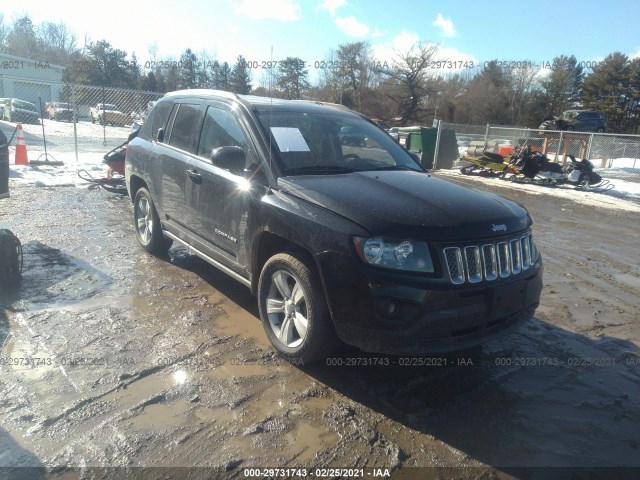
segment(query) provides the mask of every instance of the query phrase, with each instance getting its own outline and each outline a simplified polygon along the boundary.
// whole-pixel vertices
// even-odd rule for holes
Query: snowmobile
[[[513,182],[534,184],[548,186],[554,186],[560,184],[565,175],[562,166],[549,160],[545,155],[538,151],[534,152],[528,146],[521,149],[517,155],[512,156],[509,164],[515,173],[507,178]]]
[[[517,173],[516,169],[512,168],[508,157],[502,157],[500,154],[491,152],[484,151],[480,157],[466,156],[461,156],[460,159],[471,163],[471,165],[465,166],[460,169],[460,173],[467,175],[476,175],[488,177],[495,177],[504,175],[508,173]]]
[[[83,180],[97,184],[109,192],[123,194],[127,193],[124,177],[125,171],[125,163],[127,144],[136,137],[137,137],[141,126],[138,122],[134,122],[127,140],[121,144],[114,148],[104,155],[102,163],[107,165],[108,169],[106,178],[95,178],[85,170],[81,170],[77,173]]]
[[[571,184],[577,188],[590,191],[601,192],[607,191],[612,189],[616,186],[610,183],[610,181],[602,178],[598,173],[594,172],[594,165],[590,160],[586,159],[577,160],[573,155],[569,155],[570,162],[564,166],[565,178],[564,183]]]
[[[563,166],[555,162],[550,161],[545,155],[539,152],[531,152],[530,147],[524,147],[517,156],[513,156],[510,163],[511,167],[515,169],[517,173],[508,177],[512,182],[534,184],[546,186],[553,186],[569,184],[579,189],[601,192],[607,191],[615,187],[608,180],[604,180],[600,175],[593,171],[593,165],[588,159],[576,160],[574,156],[570,155],[570,162]]]

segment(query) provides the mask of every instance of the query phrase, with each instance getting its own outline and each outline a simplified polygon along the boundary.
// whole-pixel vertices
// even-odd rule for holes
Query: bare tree
[[[331,51],[328,57],[316,65],[321,71],[321,88],[333,97],[331,101],[342,104],[360,111],[364,109],[366,101],[365,94],[369,86],[371,71],[371,50],[368,42],[356,42],[339,45],[336,51]]]
[[[5,51],[6,47],[7,39],[8,32],[9,30],[8,26],[4,23],[4,14],[0,12],[0,51]]]
[[[398,104],[399,123],[404,126],[411,120],[420,120],[419,112],[428,96],[437,92],[433,79],[429,79],[429,68],[437,53],[438,49],[437,45],[425,42],[417,42],[406,52],[398,52],[392,63],[391,67],[381,71],[391,80],[387,84],[388,95]]]
[[[510,87],[508,90],[509,123],[517,125],[522,125],[528,115],[531,106],[536,96],[539,85],[538,78],[538,71],[530,66],[526,61],[521,64],[507,73],[510,81]]]
[[[37,34],[43,45],[46,56],[51,57],[51,61],[55,63],[66,63],[71,55],[78,49],[77,42],[77,36],[65,23],[44,22],[37,27]]]

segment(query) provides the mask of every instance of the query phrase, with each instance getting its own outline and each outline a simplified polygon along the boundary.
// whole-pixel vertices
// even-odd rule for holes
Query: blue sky
[[[640,56],[640,1],[636,0],[554,0],[521,1],[419,0],[190,0],[165,2],[146,0],[91,2],[82,7],[77,2],[28,0],[14,1],[2,0],[5,23],[27,12],[37,24],[45,20],[66,22],[77,34],[81,43],[86,36],[92,40],[106,39],[114,46],[136,54],[141,63],[151,59],[162,60],[177,58],[188,47],[198,54],[206,51],[212,57],[231,62],[240,54],[250,61],[262,62],[270,59],[279,60],[291,55],[303,58],[312,71],[316,61],[324,60],[331,49],[345,42],[368,41],[379,60],[390,61],[396,49],[407,50],[414,41],[425,41],[439,44],[439,57],[457,60],[472,60],[477,65],[489,60],[549,62],[558,54],[574,54],[581,62],[594,62],[617,50],[633,57]]]

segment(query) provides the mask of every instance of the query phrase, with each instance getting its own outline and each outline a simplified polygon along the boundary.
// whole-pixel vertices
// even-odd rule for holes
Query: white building
[[[48,101],[58,101],[62,87],[63,73],[66,67],[42,61],[0,53],[0,97],[7,98],[16,98],[38,104],[39,96],[43,104]]]

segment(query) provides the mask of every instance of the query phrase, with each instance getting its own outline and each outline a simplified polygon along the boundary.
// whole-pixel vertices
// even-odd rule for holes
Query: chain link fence
[[[67,162],[82,160],[99,162],[105,153],[123,143],[128,138],[132,123],[142,121],[153,102],[161,97],[161,93],[39,81],[16,77],[0,76],[0,128],[8,138],[13,138],[17,122],[22,122],[30,159],[40,159],[47,154],[45,159],[60,160]],[[436,145],[418,148],[432,169],[447,169],[460,167],[460,156],[479,156],[485,149],[506,156],[515,148],[527,146],[545,153],[551,160],[564,163],[570,155],[591,160],[596,167],[608,169],[606,176],[640,182],[640,135],[626,135],[543,130],[491,125],[465,125],[435,121],[433,128],[422,128],[426,144],[433,141]]]
[[[152,103],[161,97],[160,93],[61,83],[51,83],[4,76],[0,80],[0,94],[0,128],[8,138],[12,137],[18,122],[22,122],[30,160],[39,159],[47,152],[47,160],[61,160],[66,162],[100,159],[105,153],[123,143],[128,138],[132,123],[142,121]]]
[[[455,145],[459,152],[459,156],[480,156],[484,150],[507,156],[516,148],[527,146],[543,153],[552,161],[563,163],[572,155],[577,158],[586,158],[592,161],[595,167],[607,169],[605,175],[609,178],[617,178],[640,183],[640,135],[631,135],[533,129],[505,126],[493,126],[463,125],[438,122],[438,144],[434,168],[454,168],[459,166],[461,162],[451,162],[450,158],[454,139],[446,132],[455,131]]]

